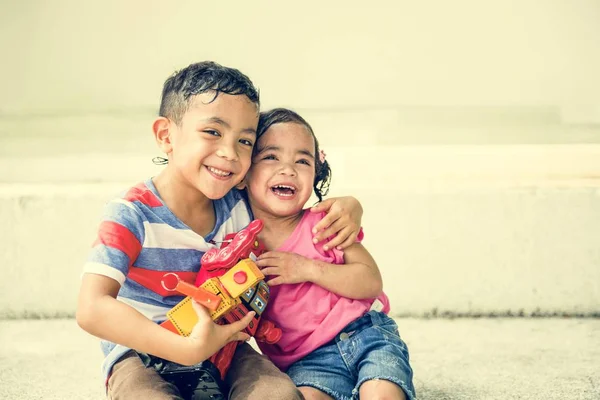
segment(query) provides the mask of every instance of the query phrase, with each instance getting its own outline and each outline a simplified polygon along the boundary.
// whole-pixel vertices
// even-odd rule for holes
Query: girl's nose
[[[279,174],[291,176],[295,176],[297,175],[294,167],[287,163],[280,168]]]

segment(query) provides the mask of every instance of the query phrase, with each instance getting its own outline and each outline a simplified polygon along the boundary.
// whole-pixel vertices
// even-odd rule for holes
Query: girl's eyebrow
[[[299,150],[298,153],[305,155],[313,159],[315,158],[311,152],[307,150],[302,149],[304,150]]]
[[[280,151],[281,149],[281,148],[277,146],[270,145],[258,149],[258,153],[260,153],[264,151]]]
[[[265,151],[281,151],[281,147],[272,145],[269,145],[258,149],[257,153],[261,153]],[[309,150],[303,149],[302,150],[298,150],[297,153],[304,155],[314,160],[315,158],[313,154]]]

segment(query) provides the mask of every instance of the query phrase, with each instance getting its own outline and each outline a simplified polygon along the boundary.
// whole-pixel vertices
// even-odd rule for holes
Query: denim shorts
[[[376,379],[389,381],[395,383],[404,391],[407,399],[416,399],[412,380],[413,372],[409,362],[409,355],[407,347],[400,337],[395,321],[383,313],[371,311],[348,325],[331,341],[290,366],[287,373],[297,386],[308,386],[319,390],[338,400],[358,399],[359,389],[363,382]]]

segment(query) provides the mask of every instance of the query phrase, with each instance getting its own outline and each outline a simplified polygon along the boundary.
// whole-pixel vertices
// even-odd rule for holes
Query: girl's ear
[[[168,155],[172,152],[171,129],[171,121],[164,117],[159,117],[153,122],[152,128],[155,138],[157,144],[161,151]]]

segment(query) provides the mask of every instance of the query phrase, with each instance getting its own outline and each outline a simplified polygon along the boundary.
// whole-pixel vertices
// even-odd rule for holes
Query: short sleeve
[[[104,215],[99,227],[96,240],[93,244],[87,261],[84,266],[84,273],[93,273],[107,276],[117,281],[122,285],[125,280],[130,267],[140,254],[144,240],[144,217],[134,204],[126,200],[118,199],[110,202],[105,206]]]
[[[345,263],[344,258],[344,252],[343,250],[339,250],[336,248],[334,248],[328,251],[332,254],[333,254],[335,260],[334,264],[343,264]],[[355,243],[361,243],[364,237],[364,233],[362,227],[361,227],[357,236]],[[334,237],[332,235],[332,237],[328,239],[330,240]]]

